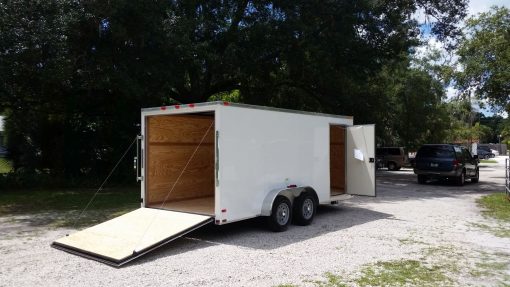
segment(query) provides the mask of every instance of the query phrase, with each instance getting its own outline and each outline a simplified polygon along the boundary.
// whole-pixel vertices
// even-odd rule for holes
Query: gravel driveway
[[[16,216],[0,217],[0,286],[239,286],[273,286],[283,284],[306,286],[325,285],[336,286],[336,279],[348,286],[365,285],[387,267],[398,266],[398,262],[412,263],[442,279],[431,285],[452,285],[457,286],[510,284],[510,238],[495,237],[489,229],[499,223],[482,216],[475,200],[483,195],[503,190],[504,176],[503,157],[498,157],[499,164],[481,166],[480,184],[468,183],[462,187],[441,183],[418,185],[411,169],[405,169],[398,172],[378,171],[377,198],[356,197],[337,206],[325,206],[320,208],[313,224],[307,227],[291,226],[287,232],[275,233],[268,231],[261,220],[251,220],[219,227],[208,226],[174,242],[122,268],[118,269],[50,248],[51,242],[69,232],[65,229],[51,229],[33,223],[35,218]],[[408,285],[423,285],[415,281],[409,281]]]

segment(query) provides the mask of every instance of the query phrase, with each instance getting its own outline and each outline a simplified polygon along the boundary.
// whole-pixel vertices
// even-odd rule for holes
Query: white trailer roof
[[[264,110],[282,112],[288,113],[310,115],[315,116],[340,118],[347,119],[352,119],[352,116],[336,115],[332,114],[320,113],[304,111],[299,111],[287,109],[271,107],[253,105],[227,102],[223,101],[216,101],[212,102],[208,102],[193,104],[184,104],[180,105],[180,104],[168,106],[147,108],[143,108],[141,112],[149,112],[158,111],[162,109],[168,110],[175,109],[179,109],[183,107],[204,107],[211,106],[211,107],[219,105],[226,105],[234,107]]]

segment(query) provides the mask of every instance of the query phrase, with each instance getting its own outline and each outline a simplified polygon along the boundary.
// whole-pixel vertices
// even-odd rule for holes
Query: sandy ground
[[[120,269],[114,268],[51,248],[50,243],[71,230],[49,229],[37,223],[37,218],[17,216],[0,217],[0,286],[232,286],[272,286],[281,284],[314,285],[313,280],[324,280],[327,271],[337,275],[350,286],[355,285],[364,267],[377,262],[413,259],[428,265],[439,264],[452,279],[451,284],[459,286],[474,285],[496,286],[503,283],[510,284],[510,238],[495,237],[488,229],[499,226],[495,220],[483,218],[475,200],[485,194],[502,191],[504,180],[504,159],[499,157],[499,164],[481,166],[481,179],[479,184],[468,183],[462,187],[441,183],[418,185],[412,170],[406,169],[396,172],[378,171],[377,197],[356,197],[337,206],[325,206],[320,208],[313,224],[305,227],[291,226],[287,232],[275,233],[268,231],[261,220],[251,220],[219,227],[208,226],[173,242]],[[501,263],[498,268],[492,268],[490,263]]]

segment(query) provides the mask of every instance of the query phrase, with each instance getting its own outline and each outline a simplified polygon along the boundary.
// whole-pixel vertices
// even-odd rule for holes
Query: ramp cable
[[[138,136],[135,137],[135,138],[126,150],[118,161],[105,179],[97,190],[93,195],[85,207],[79,214],[76,218],[73,224],[73,229],[76,229],[76,225],[81,217],[88,208],[93,201],[97,195],[102,189],[103,187],[117,168],[121,162],[125,157],[131,148],[132,148],[136,141]]]

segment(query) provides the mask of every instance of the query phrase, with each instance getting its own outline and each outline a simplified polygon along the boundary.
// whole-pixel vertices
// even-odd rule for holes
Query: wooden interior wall
[[[214,196],[214,115],[166,115],[164,116],[152,116],[147,118],[147,136],[146,199],[148,205],[164,202],[165,198],[189,160],[207,131],[207,135],[174,188],[168,197],[167,202],[210,196]]]
[[[337,194],[345,192],[345,127],[332,125],[330,127],[330,181],[331,193]]]

